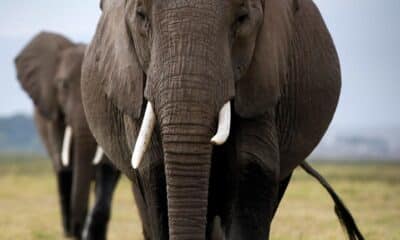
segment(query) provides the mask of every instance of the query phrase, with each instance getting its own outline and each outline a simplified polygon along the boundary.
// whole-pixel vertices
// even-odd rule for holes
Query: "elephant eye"
[[[143,21],[147,20],[147,16],[145,14],[143,10],[139,9],[136,11],[136,14],[141,21]]]
[[[142,7],[138,7],[136,11],[136,19],[137,19],[136,23],[138,24],[139,28],[138,28],[141,35],[143,36],[147,36],[149,32],[150,27],[150,23],[149,18],[145,11]]]
[[[243,24],[247,21],[249,20],[249,16],[248,13],[244,13],[238,16],[236,21],[238,25],[242,25]]]
[[[137,18],[140,22],[145,23],[149,22],[149,19],[144,6],[138,6],[136,10],[136,14]]]
[[[66,80],[62,82],[62,88],[65,90],[69,88],[68,80],[67,82]]]
[[[238,26],[239,26],[245,23],[249,20],[250,16],[249,18],[249,13],[248,9],[243,6],[243,7],[240,8],[237,15],[235,24]]]
[[[233,24],[233,34],[234,38],[239,37],[243,37],[247,35],[251,30],[251,19],[249,10],[246,6],[242,5],[238,10],[236,14],[235,20]]]
[[[58,83],[58,87],[60,90],[64,90],[68,89],[68,82],[64,79],[57,79]]]

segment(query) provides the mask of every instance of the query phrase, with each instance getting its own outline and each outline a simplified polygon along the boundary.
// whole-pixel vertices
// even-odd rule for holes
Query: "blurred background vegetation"
[[[43,147],[37,134],[35,125],[31,116],[18,114],[13,116],[5,117],[0,117],[0,152],[14,153],[23,152],[44,153]]]

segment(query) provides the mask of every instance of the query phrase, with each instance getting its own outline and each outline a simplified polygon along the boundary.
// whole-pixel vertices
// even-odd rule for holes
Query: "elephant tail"
[[[333,200],[335,204],[335,212],[342,226],[346,229],[348,236],[349,240],[365,240],[357,225],[353,217],[350,212],[341,199],[334,190],[324,177],[319,174],[314,168],[304,161],[300,166],[302,167],[304,171],[315,178],[327,191]]]

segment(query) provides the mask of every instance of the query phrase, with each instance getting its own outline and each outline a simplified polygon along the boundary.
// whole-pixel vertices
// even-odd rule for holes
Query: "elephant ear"
[[[280,87],[284,78],[286,73],[287,63],[288,47],[290,39],[291,23],[294,2],[289,1],[271,0],[265,0],[263,6],[263,22],[257,37],[253,56],[249,68],[242,78],[236,83],[235,110],[240,116],[247,118],[258,116],[266,112],[270,108],[276,105],[280,96]]]
[[[56,84],[54,79],[56,71],[58,67],[59,55],[63,50],[73,45],[69,40],[60,35],[46,32],[41,32],[33,38],[15,59],[15,64],[17,72],[17,77],[23,89],[27,92],[42,115],[49,119],[54,119],[58,113],[58,108],[56,94]]]
[[[124,1],[118,1],[104,0],[102,6],[103,10],[103,14],[101,18],[95,35],[86,54],[85,62],[90,63],[87,68],[95,71],[93,76],[99,79],[104,92],[109,100],[122,112],[138,119],[140,116],[143,99],[143,84],[144,74],[139,64],[131,37],[128,31],[128,27],[125,21],[125,6]]]

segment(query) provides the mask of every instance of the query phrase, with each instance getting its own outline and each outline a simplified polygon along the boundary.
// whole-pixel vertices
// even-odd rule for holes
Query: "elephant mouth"
[[[61,152],[61,162],[63,167],[69,167],[71,163],[71,154],[72,140],[74,132],[72,127],[68,124],[65,129]],[[98,144],[96,150],[96,151],[93,157],[92,163],[93,165],[97,165],[102,161],[104,154],[104,150]]]
[[[152,134],[156,123],[156,117],[152,103],[149,101],[147,104],[143,120],[133,152],[131,160],[131,164],[134,169],[138,168],[149,144],[151,139]],[[230,131],[231,119],[231,101],[224,104],[219,112],[218,121],[218,126],[216,134],[211,138],[210,142],[214,145],[223,145],[227,140],[229,136]]]

